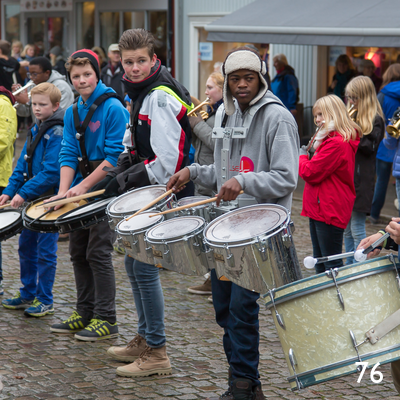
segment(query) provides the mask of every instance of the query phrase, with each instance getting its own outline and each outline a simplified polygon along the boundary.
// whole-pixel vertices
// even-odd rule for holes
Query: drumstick
[[[0,209],[1,209],[11,206],[11,203],[6,203],[8,204],[5,204],[1,206],[0,205]]]
[[[217,200],[217,196],[209,199],[204,200],[197,202],[192,203],[182,206],[168,210],[158,213],[150,215],[149,216],[150,218],[153,217],[170,213],[177,211],[183,210],[189,208],[196,207],[205,204],[209,203],[214,202]],[[239,194],[243,194],[244,192],[243,190],[239,192]]]
[[[328,256],[316,258],[310,257],[312,256],[305,257],[303,261],[304,265],[307,269],[312,269],[317,264],[331,261],[339,259],[346,258],[354,256],[355,260],[359,262],[360,261],[365,261],[367,258],[367,253],[365,253],[361,248],[360,250],[339,254]]]
[[[58,205],[62,205],[67,204],[71,202],[78,202],[81,200],[89,198],[98,196],[104,193],[106,189],[102,189],[97,191],[88,193],[82,195],[74,196],[69,198],[52,201],[38,205],[34,208],[42,208],[50,206],[53,207]]]
[[[136,212],[132,215],[127,218],[126,221],[127,221],[146,210],[150,208],[164,198],[172,193],[174,189],[170,189],[148,204]],[[179,186],[181,187],[188,183],[190,181],[188,181]]]

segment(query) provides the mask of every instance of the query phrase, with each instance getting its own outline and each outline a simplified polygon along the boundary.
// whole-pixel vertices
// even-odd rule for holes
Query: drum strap
[[[366,332],[366,336],[371,344],[377,343],[380,339],[399,325],[400,325],[400,309],[399,309],[380,323]]]
[[[91,164],[87,156],[85,144],[85,133],[90,121],[99,105],[109,98],[117,98],[124,106],[124,104],[120,97],[114,92],[105,93],[97,98],[90,107],[88,112],[84,120],[81,125],[79,114],[78,111],[77,100],[73,105],[73,111],[74,123],[76,131],[76,139],[78,140],[82,156],[83,157],[78,158],[79,162],[79,167],[83,178],[85,178],[91,174],[95,168]],[[96,166],[100,165],[98,163]]]

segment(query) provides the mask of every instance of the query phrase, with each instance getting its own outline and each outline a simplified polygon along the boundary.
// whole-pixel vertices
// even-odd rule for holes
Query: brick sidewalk
[[[136,379],[117,377],[114,371],[121,363],[112,360],[105,354],[108,346],[126,344],[136,333],[136,316],[132,294],[124,269],[122,255],[115,255],[114,260],[117,282],[117,306],[120,337],[116,340],[107,340],[94,343],[79,342],[68,335],[51,334],[48,326],[72,314],[76,298],[73,277],[67,243],[59,243],[58,266],[54,290],[56,315],[37,319],[24,317],[22,311],[10,311],[0,307],[0,399],[15,400],[48,399],[179,399],[184,400],[203,399],[213,394],[219,394],[226,390],[227,366],[222,347],[222,331],[215,322],[212,305],[202,296],[192,295],[187,292],[188,286],[202,282],[202,278],[190,277],[166,271],[160,272],[165,299],[166,327],[169,354],[173,368],[173,375],[165,377],[153,377]],[[384,378],[380,384],[373,384],[366,373],[361,383],[356,383],[358,375],[351,375],[343,379],[337,379],[296,392],[290,390],[286,379],[289,374],[271,314],[261,305],[260,314],[261,352],[260,371],[264,391],[268,399],[385,399],[397,398],[387,365],[379,368]],[[20,287],[17,237],[3,243],[3,262],[5,298],[13,294]],[[295,239],[299,260],[312,253],[307,219],[300,217],[301,202],[294,200],[292,216],[296,226]],[[368,233],[374,233],[383,226],[369,226]],[[308,276],[311,272],[305,271],[303,276]]]

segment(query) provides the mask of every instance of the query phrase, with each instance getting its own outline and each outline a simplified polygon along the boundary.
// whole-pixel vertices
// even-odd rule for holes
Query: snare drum
[[[236,284],[247,289],[260,293],[265,293],[269,290],[300,279],[302,276],[291,232],[289,211],[282,206],[271,204],[257,204],[234,210],[217,218],[208,225],[204,232],[204,240],[207,246],[212,250],[215,263],[215,269],[218,277],[224,276]]]
[[[400,326],[396,327],[374,344],[368,342],[358,345],[366,339],[366,333],[400,308],[400,298],[398,278],[393,256],[389,255],[369,261],[339,268],[334,270],[335,280],[333,279],[331,270],[299,281],[274,290],[266,296],[266,307],[271,310],[291,376],[288,379],[292,390],[303,388],[346,375],[358,372],[355,362],[366,361],[371,368],[378,362],[384,364],[400,358]]]
[[[178,211],[175,214],[175,216],[188,216],[193,215],[202,217],[208,224],[215,216],[214,205],[211,203],[193,207]],[[199,202],[210,198],[206,196],[189,196],[178,200],[174,205],[176,207],[186,206],[196,202]]]
[[[4,241],[14,236],[22,231],[23,227],[21,212],[17,210],[4,210],[0,212],[0,242]]]
[[[128,220],[126,218],[117,225],[116,232],[120,236],[122,244],[125,248],[128,255],[135,259],[148,264],[155,264],[152,249],[145,240],[145,234],[147,230],[164,221],[163,215],[159,215],[152,218],[148,218],[155,213],[151,211],[146,211]]]
[[[205,220],[201,217],[193,216],[184,216],[167,220],[158,224],[147,231],[145,239],[151,246],[155,262],[165,268],[182,274],[202,276],[209,271],[203,238],[203,231],[206,224]]]
[[[133,190],[115,198],[113,201],[108,204],[107,211],[108,218],[111,229],[115,229],[119,222],[120,222],[126,217],[131,215],[145,206],[166,192],[166,185],[152,185]],[[157,203],[152,208],[163,211],[172,207],[172,199],[174,199],[175,195],[171,194]]]
[[[55,233],[59,231],[59,230],[55,223],[58,217],[66,213],[76,209],[78,207],[87,203],[87,200],[82,200],[78,203],[70,203],[66,204],[58,210],[50,212],[39,219],[36,219],[45,213],[46,209],[42,207],[36,209],[36,206],[43,204],[43,198],[30,203],[25,208],[22,213],[23,226],[28,229],[38,232],[47,233]]]
[[[78,207],[68,212],[57,218],[55,224],[61,234],[68,233],[82,229],[85,229],[100,222],[105,220],[107,218],[106,211],[107,206],[115,197],[108,198],[90,202],[84,205]]]

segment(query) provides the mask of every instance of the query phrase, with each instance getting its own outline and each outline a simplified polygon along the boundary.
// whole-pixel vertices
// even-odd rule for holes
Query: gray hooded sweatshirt
[[[278,98],[268,90],[261,99],[242,113],[235,99],[235,113],[227,118],[226,127],[242,127],[246,115],[255,111],[258,106],[264,105],[256,111],[249,128],[246,139],[233,139],[231,143],[228,179],[235,177],[245,193],[239,197],[255,197],[258,203],[272,203],[281,205],[291,210],[292,194],[297,185],[298,177],[299,151],[299,138],[297,125],[292,115]],[[196,163],[189,166],[191,180],[204,186],[219,191],[222,185],[221,172],[221,151],[224,139],[216,139],[214,154],[215,163],[208,166],[202,166]],[[218,122],[219,118],[216,118],[216,128]]]

